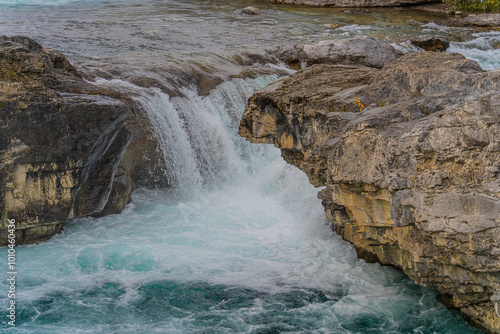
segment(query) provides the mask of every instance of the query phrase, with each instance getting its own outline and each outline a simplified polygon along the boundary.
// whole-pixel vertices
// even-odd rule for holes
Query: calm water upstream
[[[388,41],[408,52],[407,36],[424,32],[444,34],[454,40],[450,50],[476,60],[486,69],[500,68],[500,33],[439,26],[432,21],[440,18],[407,9],[374,9],[365,14],[346,13],[341,10],[284,7],[247,1],[142,1],[0,0],[0,34],[24,34],[63,52],[97,84],[135,93],[139,104],[149,117],[169,167],[164,176],[173,187],[168,190],[139,189],[134,194],[134,201],[120,214],[97,219],[78,219],[67,224],[64,232],[45,243],[17,247],[18,281],[18,327],[7,328],[5,315],[7,287],[5,279],[0,282],[0,333],[418,333],[478,333],[461,319],[460,315],[436,302],[434,290],[417,286],[398,270],[358,260],[352,247],[329,230],[317,192],[301,172],[283,162],[277,149],[267,145],[250,145],[237,135],[237,127],[247,99],[252,93],[291,72],[279,65],[246,63],[241,60],[245,53],[260,54],[276,45],[327,39],[370,36]],[[254,4],[264,9],[265,16],[241,16],[241,8]],[[216,78],[223,83],[199,93],[200,77]],[[327,29],[325,23],[343,23],[341,29]]]

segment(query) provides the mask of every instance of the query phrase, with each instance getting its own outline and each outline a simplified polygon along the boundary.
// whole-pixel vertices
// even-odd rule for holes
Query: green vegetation
[[[8,71],[7,72],[6,74],[7,76],[11,81],[15,79],[17,77],[17,73],[12,69]]]
[[[500,0],[445,0],[445,2],[451,4],[455,10],[460,10],[470,12],[500,12]]]

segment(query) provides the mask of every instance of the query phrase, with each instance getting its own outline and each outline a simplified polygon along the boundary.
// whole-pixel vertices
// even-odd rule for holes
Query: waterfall
[[[263,150],[259,147],[249,146],[237,133],[238,125],[247,100],[253,92],[279,79],[276,75],[268,75],[256,78],[236,79],[223,83],[210,92],[209,96],[199,96],[195,90],[187,88],[182,90],[183,97],[171,97],[157,89],[153,89],[148,91],[142,90],[142,94],[136,100],[146,114],[152,127],[153,135],[158,142],[165,165],[164,174],[169,184],[174,188],[177,195],[183,198],[192,198],[194,194],[200,193],[204,189],[217,189],[245,173],[249,170],[252,155],[248,152]]]

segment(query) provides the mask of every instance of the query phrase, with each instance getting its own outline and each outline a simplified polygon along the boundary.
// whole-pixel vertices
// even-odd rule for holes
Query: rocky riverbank
[[[47,239],[60,231],[64,221],[77,217],[118,213],[130,202],[135,180],[147,181],[147,155],[155,152],[155,143],[149,140],[144,129],[144,120],[118,92],[103,91],[84,80],[82,76],[67,60],[63,54],[44,47],[28,37],[1,37],[0,42],[0,163],[0,213],[2,220],[0,227],[0,245],[6,245],[7,219],[15,219],[17,223],[17,243],[29,243]]]
[[[347,64],[315,64],[254,94],[249,101],[240,124],[240,134],[254,143],[270,143],[281,149],[283,158],[306,173],[314,186],[327,186],[319,193],[327,216],[336,231],[355,246],[359,256],[369,261],[398,267],[419,284],[436,287],[443,302],[449,307],[459,309],[470,323],[490,333],[499,333],[500,319],[495,313],[491,298],[500,287],[500,131],[500,71],[483,71],[477,63],[460,55],[425,52],[396,57],[382,67]]]

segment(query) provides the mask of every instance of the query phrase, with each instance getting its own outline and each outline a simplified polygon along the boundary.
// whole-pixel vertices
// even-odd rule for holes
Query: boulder
[[[423,49],[426,51],[439,52],[444,52],[448,48],[450,44],[450,40],[443,36],[435,35],[420,35],[418,36],[412,37],[410,41],[414,45]]]
[[[239,134],[254,143],[270,143],[281,149],[283,158],[306,173],[313,185],[325,188],[318,193],[332,226],[345,240],[353,244],[361,258],[400,268],[418,284],[436,287],[442,301],[449,307],[458,309],[470,323],[490,333],[500,333],[500,325],[491,298],[500,288],[500,126],[500,71],[485,71],[476,63],[457,54],[425,52],[405,55],[380,69],[356,65],[338,65],[316,64],[257,92],[249,100],[240,124]]]
[[[372,38],[355,38],[349,39],[322,41],[312,44],[299,44],[292,46],[283,46],[267,51],[292,68],[297,69],[315,64],[358,64],[373,67],[380,68],[404,54],[402,53],[389,44]]]
[[[263,11],[255,7],[250,6],[242,9],[242,14],[251,15],[258,15],[263,14]]]

